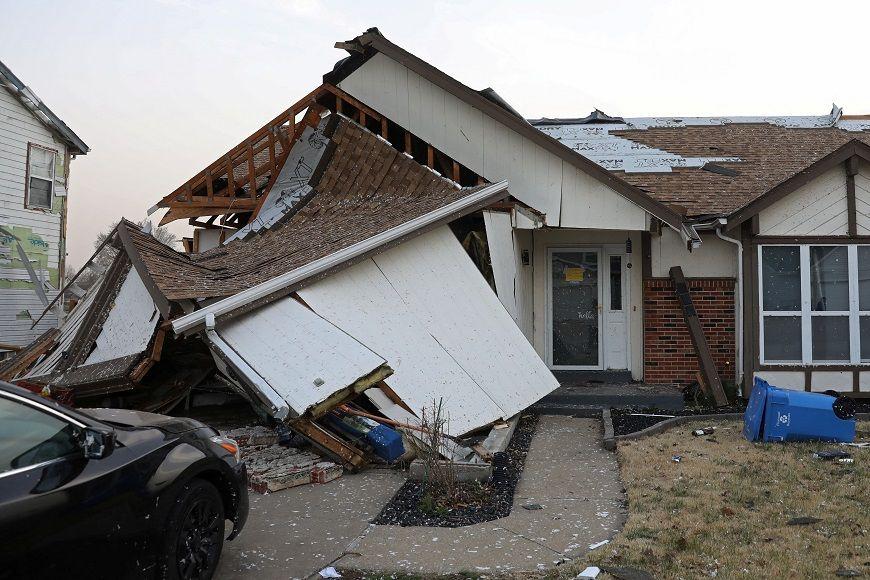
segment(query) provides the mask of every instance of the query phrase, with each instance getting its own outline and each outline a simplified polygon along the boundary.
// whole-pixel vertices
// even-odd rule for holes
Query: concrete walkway
[[[256,578],[260,580],[274,579],[307,578],[327,566],[344,553],[346,547],[365,530],[406,479],[401,473],[388,470],[370,469],[358,474],[345,474],[342,478],[323,485],[309,485],[265,495],[250,493],[250,512],[246,527],[237,539],[225,543],[215,579]]]
[[[625,518],[624,499],[615,456],[602,448],[600,420],[543,415],[532,441],[522,478],[516,491],[513,510],[508,517],[484,524],[459,528],[370,526],[365,534],[347,548],[346,553],[336,564],[338,568],[423,574],[474,572],[532,571],[549,567],[567,558],[578,557],[588,551],[589,545],[612,537],[621,527]],[[528,510],[521,506],[539,504],[544,509]]]

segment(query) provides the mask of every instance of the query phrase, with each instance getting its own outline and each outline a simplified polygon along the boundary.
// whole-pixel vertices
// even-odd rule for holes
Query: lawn
[[[718,423],[714,436],[693,438],[691,430],[708,426],[702,423],[684,424],[654,437],[619,443],[618,455],[629,504],[629,515],[624,529],[614,540],[573,564],[555,569],[553,575],[572,578],[586,565],[633,567],[650,573],[656,578],[744,577],[751,578],[828,578],[851,570],[870,576],[870,451],[823,443],[751,444],[741,436],[742,422]],[[813,452],[828,449],[845,449],[853,455],[854,463],[844,464],[812,458]],[[819,518],[813,523],[788,525],[794,518]],[[866,422],[858,424],[858,431],[865,434],[870,427]],[[682,457],[678,463],[671,459],[675,454]]]

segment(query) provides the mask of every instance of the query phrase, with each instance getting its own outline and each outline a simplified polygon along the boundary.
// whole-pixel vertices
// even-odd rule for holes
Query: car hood
[[[189,418],[175,417],[140,411],[104,408],[79,409],[80,411],[100,421],[135,428],[156,428],[168,433],[178,434],[206,427],[203,423]]]

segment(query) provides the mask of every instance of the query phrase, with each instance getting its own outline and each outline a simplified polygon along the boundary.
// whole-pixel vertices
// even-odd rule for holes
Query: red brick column
[[[699,366],[681,308],[675,295],[672,280],[664,278],[644,279],[644,381],[653,384],[686,384],[694,381]],[[715,363],[724,381],[733,380],[735,362],[735,330],[734,301],[735,279],[688,279],[688,286]]]

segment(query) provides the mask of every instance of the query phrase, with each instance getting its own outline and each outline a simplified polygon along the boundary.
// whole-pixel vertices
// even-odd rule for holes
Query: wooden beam
[[[728,401],[723,388],[704,333],[690,294],[686,280],[680,266],[675,266],[670,269],[670,277],[674,284],[674,289],[681,306],[686,324],[699,362],[703,389],[714,398],[715,404],[719,407],[728,405]]]
[[[14,355],[0,364],[0,380],[8,381],[13,379],[19,374],[26,370],[43,354],[49,350],[57,343],[58,329],[50,329],[41,335],[33,342],[29,345],[21,349]]]
[[[404,152],[408,154],[408,155],[412,155],[412,136],[410,132],[406,131],[404,137]]]
[[[385,139],[389,138],[388,137],[388,122],[386,118],[382,117],[380,121],[381,121],[381,136]]]
[[[335,458],[351,471],[356,471],[367,463],[363,452],[351,445],[341,440],[309,419],[299,418],[289,422],[290,428],[312,441],[318,448],[322,449]]]
[[[460,165],[457,161],[453,160],[452,165],[452,180],[457,183],[460,183],[461,173]]]
[[[427,147],[427,160],[426,162],[428,167],[434,169],[434,148],[430,143]]]

